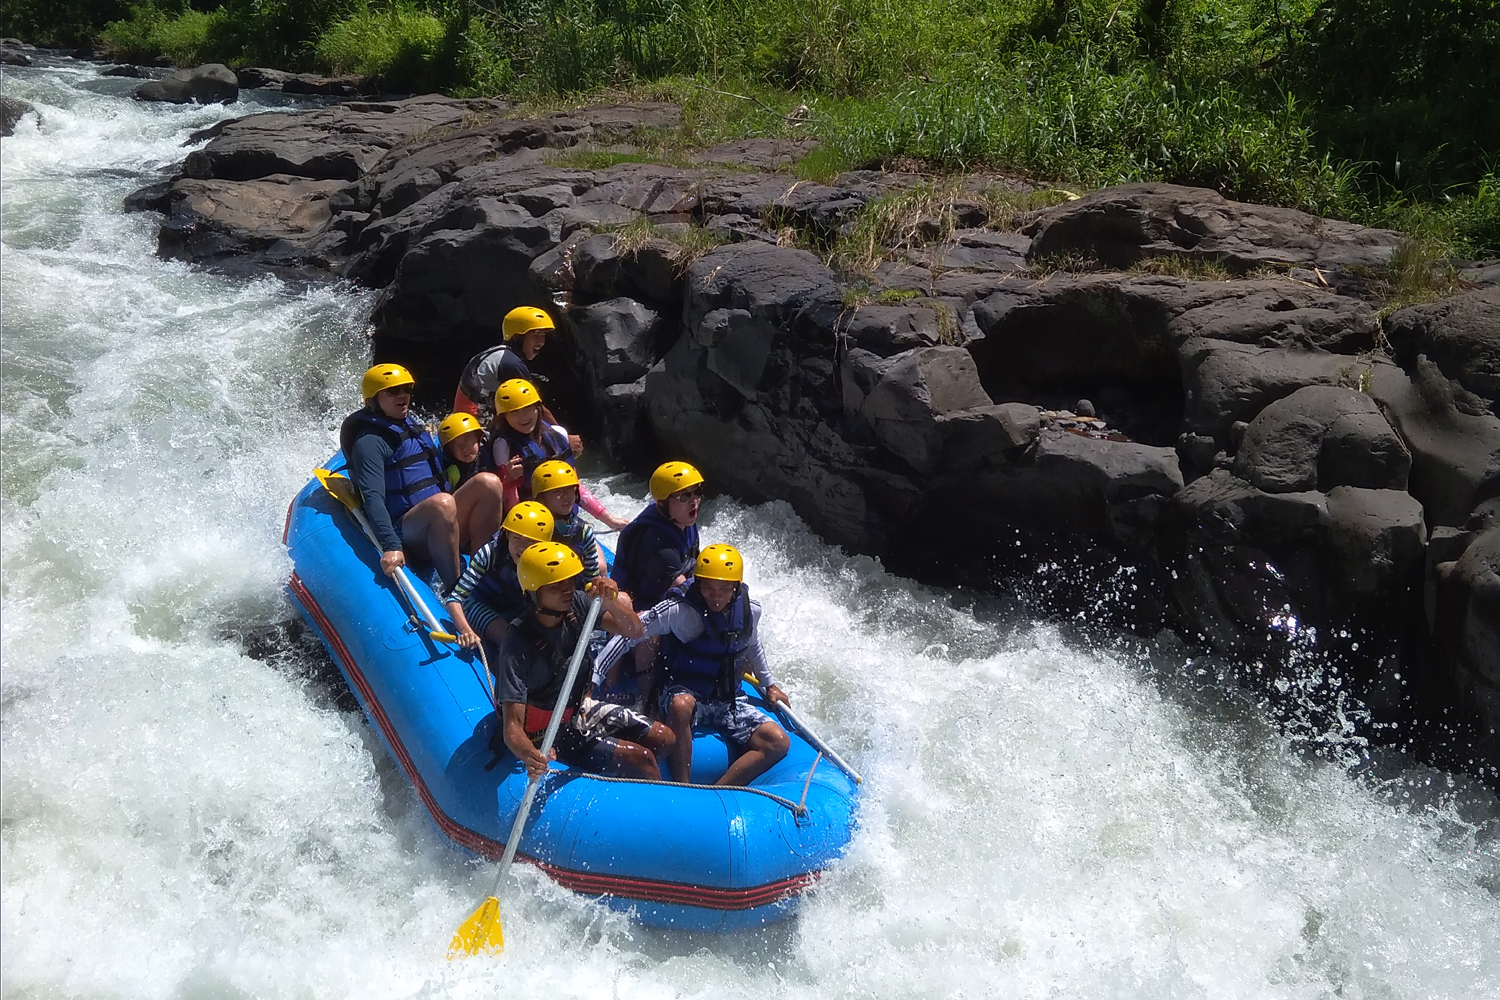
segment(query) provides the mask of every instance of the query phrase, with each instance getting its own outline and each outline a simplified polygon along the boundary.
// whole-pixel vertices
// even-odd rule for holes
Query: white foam
[[[1167,671],[1127,655],[1079,650],[1046,626],[1000,630],[955,607],[951,594],[905,583],[819,542],[785,505],[710,504],[705,536],[744,548],[775,668],[795,700],[868,776],[859,830],[850,854],[806,900],[796,923],[738,939],[685,939],[644,930],[521,869],[506,887],[507,954],[501,961],[450,965],[441,957],[453,928],[487,892],[492,869],[463,860],[436,832],[359,715],[339,710],[322,657],[291,652],[266,663],[244,656],[233,633],[287,617],[280,531],[287,501],[326,454],[365,356],[359,333],[367,298],[336,287],[298,293],[271,279],[245,284],[154,259],[152,217],[119,215],[118,199],[141,180],[102,171],[174,161],[185,134],[230,112],[146,106],[70,89],[93,71],[6,76],[6,91],[43,105],[44,123],[3,142],[3,619],[0,988],[16,995],[160,998],[385,996],[858,997],[1485,997],[1500,993],[1500,877],[1493,796],[1413,768],[1383,786],[1300,755],[1253,710],[1198,707]],[[642,503],[640,483],[617,477],[599,490],[623,514]]]

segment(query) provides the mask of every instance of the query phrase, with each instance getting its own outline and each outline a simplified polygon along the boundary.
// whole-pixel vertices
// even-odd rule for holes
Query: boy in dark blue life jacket
[[[552,541],[555,519],[541,503],[525,501],[513,506],[503,521],[501,531],[474,554],[459,581],[444,595],[443,602],[449,609],[458,632],[460,645],[467,649],[477,646],[481,638],[498,646],[508,631],[510,621],[526,609],[526,601],[519,582],[517,564],[523,552],[534,543]]]
[[[629,593],[635,607],[646,608],[658,603],[673,588],[691,581],[694,563],[699,553],[699,533],[696,524],[703,496],[704,479],[695,467],[683,461],[670,461],[658,466],[650,480],[650,490],[653,500],[620,533],[612,575],[621,588]],[[659,643],[653,638],[635,647],[633,661],[638,678],[644,680],[659,649]]]
[[[661,717],[666,720],[677,739],[668,759],[673,780],[690,781],[694,725],[719,727],[742,751],[716,784],[745,786],[785,756],[791,744],[783,729],[748,702],[740,683],[743,672],[752,671],[771,703],[790,701],[773,679],[757,634],[761,610],[743,583],[743,561],[738,549],[723,543],[707,546],[697,559],[693,582],[675,588],[667,598],[641,615],[643,636],[662,636],[658,703]]]
[[[363,376],[361,389],[366,405],[345,419],[339,432],[349,477],[360,494],[363,508],[381,549],[381,569],[390,576],[406,564],[406,552],[433,563],[445,587],[451,587],[461,574],[460,550],[467,551],[472,540],[490,538],[498,527],[503,493],[497,477],[478,477],[455,489],[449,485],[442,455],[429,432],[410,412],[414,379],[402,365],[383,364],[371,367]]]
[[[527,598],[527,609],[514,619],[497,656],[495,696],[503,742],[534,777],[547,773],[549,761],[538,748],[565,680],[568,663],[581,637],[589,600],[578,586],[583,567],[572,549],[558,542],[532,544],[523,552],[517,566],[520,585]],[[670,730],[620,706],[607,706],[607,713],[592,713],[586,696],[593,670],[592,657],[586,652],[573,689],[567,697],[552,756],[569,765],[597,772],[612,772],[640,778],[660,779],[656,753],[671,748],[674,739]],[[631,637],[640,635],[640,621],[609,578],[599,578],[589,589],[603,600],[599,625],[607,632]]]

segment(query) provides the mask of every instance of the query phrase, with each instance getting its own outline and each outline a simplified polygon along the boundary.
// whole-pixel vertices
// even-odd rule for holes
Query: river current
[[[175,107],[124,100],[134,81],[101,78],[96,67],[67,61],[5,73],[4,91],[41,109],[0,144],[0,421],[0,629],[0,987],[8,998],[553,997],[1479,998],[1500,996],[1500,803],[1469,781],[1273,722],[1175,644],[1084,643],[1045,621],[996,621],[965,594],[919,586],[820,542],[785,504],[710,503],[704,535],[744,548],[773,666],[795,701],[868,777],[853,847],[787,923],[732,939],[644,930],[519,866],[504,887],[508,949],[500,960],[449,964],[442,956],[454,927],[487,893],[493,870],[449,847],[382,750],[321,649],[273,627],[291,618],[280,529],[288,500],[329,452],[367,356],[368,292],[215,276],[154,257],[155,215],[122,213],[121,198],[182,156],[191,131],[259,106]],[[636,509],[642,483],[613,476],[600,489],[618,512]]]

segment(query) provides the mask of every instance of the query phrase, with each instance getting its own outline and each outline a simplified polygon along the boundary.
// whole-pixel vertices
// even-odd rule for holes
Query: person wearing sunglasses
[[[699,531],[696,523],[703,498],[704,479],[695,467],[683,461],[669,461],[657,467],[650,480],[651,501],[620,533],[611,576],[637,607],[649,607],[660,601],[673,588],[691,580],[692,569],[699,554]],[[653,637],[634,647],[633,663],[640,696],[649,704],[651,670],[661,643]],[[622,697],[619,670],[611,670],[602,687],[606,697]]]
[[[400,365],[384,364],[368,368],[360,383],[365,406],[346,417],[340,429],[340,443],[349,473],[381,550],[380,568],[390,576],[406,564],[406,553],[433,564],[445,588],[453,588],[461,571],[460,550],[466,540],[489,540],[499,528],[502,499],[501,481],[495,476],[479,476],[454,489],[448,479],[444,458],[429,430],[410,412],[414,380],[409,371]]]

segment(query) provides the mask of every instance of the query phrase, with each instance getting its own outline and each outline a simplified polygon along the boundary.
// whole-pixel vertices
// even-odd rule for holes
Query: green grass
[[[1500,0],[758,0],[224,0],[144,0],[122,22],[118,0],[15,0],[0,10],[0,33],[60,38],[92,27],[123,53],[380,74],[393,90],[441,89],[457,95],[503,93],[533,106],[581,104],[593,96],[636,96],[682,103],[683,127],[653,154],[750,136],[815,136],[823,144],[796,168],[801,178],[826,182],[853,168],[892,166],[940,171],[1003,171],[1077,191],[1138,179],[1210,186],[1227,195],[1368,222],[1417,226],[1425,243],[1468,257],[1500,256],[1500,191],[1494,165],[1500,154]]]

